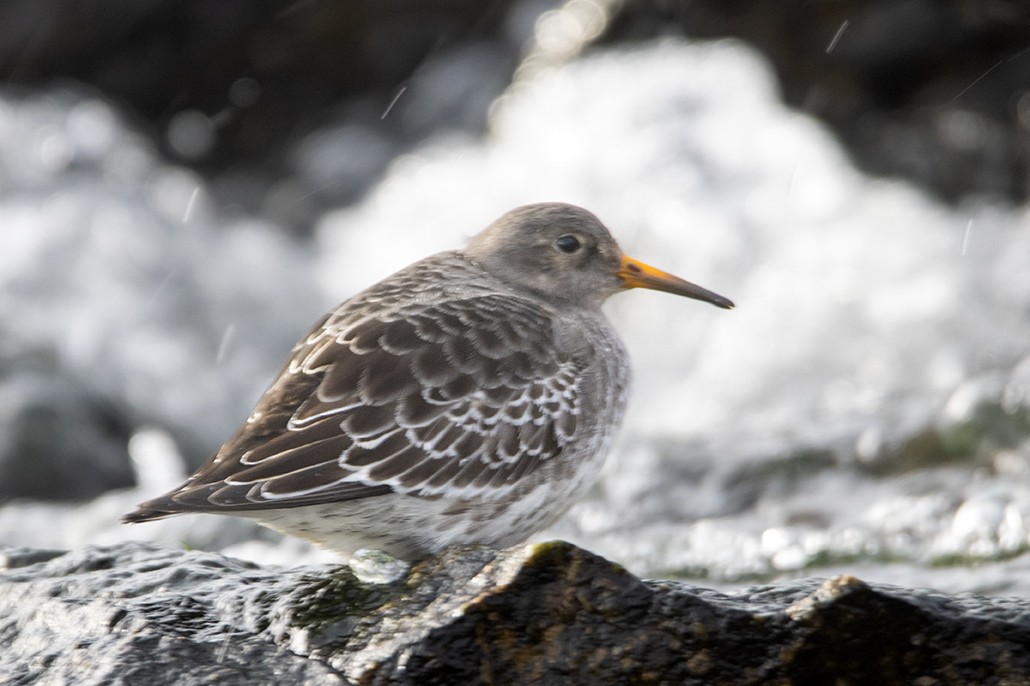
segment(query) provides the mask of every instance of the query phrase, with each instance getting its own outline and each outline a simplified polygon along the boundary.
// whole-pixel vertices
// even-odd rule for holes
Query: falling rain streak
[[[792,169],[787,183],[786,192],[786,197],[790,198],[793,192],[795,181],[797,174],[798,166],[799,165],[795,164]]]
[[[200,192],[200,185],[195,186],[188,199],[182,217],[182,223],[184,224],[188,223],[192,215],[196,205],[196,202]]]
[[[221,339],[216,355],[216,363],[221,364],[224,362],[234,337],[236,325],[234,323],[230,323],[226,328]]]
[[[951,103],[957,100],[993,71],[1005,62],[1005,60],[1000,60],[985,71],[965,88],[955,96],[952,98]]]
[[[145,310],[149,309],[163,294],[172,280],[177,274],[175,270],[169,270],[161,281],[153,290],[142,307]]]
[[[835,48],[844,33],[850,24],[849,20],[844,20],[834,36],[825,50],[826,54],[830,54]]]
[[[380,120],[384,120],[388,115],[407,88],[406,86],[402,86],[386,108],[380,118]]]

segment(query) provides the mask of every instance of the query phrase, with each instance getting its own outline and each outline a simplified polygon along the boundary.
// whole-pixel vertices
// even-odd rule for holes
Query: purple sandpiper
[[[629,383],[628,355],[600,308],[606,299],[619,291],[639,287],[669,292],[730,309],[731,300],[625,256],[606,228],[591,212],[569,204],[541,203],[512,209],[470,240],[465,250],[440,253],[417,262],[342,303],[296,345],[287,363],[243,425],[212,458],[177,489],[142,504],[123,520],[137,523],[184,513],[213,513],[243,516],[346,555],[360,548],[375,548],[407,561],[434,554],[452,545],[480,544],[498,548],[515,544],[554,521],[595,483],[623,413]]]

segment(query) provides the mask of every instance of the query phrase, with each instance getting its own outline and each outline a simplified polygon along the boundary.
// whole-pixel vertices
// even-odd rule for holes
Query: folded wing
[[[485,295],[475,298],[442,302],[413,311],[361,312],[331,316],[295,348],[291,360],[234,437],[178,491],[140,506],[155,516],[181,511],[247,510],[327,503],[394,492],[421,496],[488,497],[505,493],[519,480],[556,457],[577,433],[580,365],[557,350],[549,314],[533,303],[509,296]]]

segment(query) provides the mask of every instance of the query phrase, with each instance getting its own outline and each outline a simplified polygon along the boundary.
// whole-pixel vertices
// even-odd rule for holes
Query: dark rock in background
[[[985,196],[1019,203],[1030,197],[1030,4],[1016,0],[905,0],[836,2],[717,0],[670,2],[666,0],[634,0],[621,4],[600,43],[614,43],[672,34],[708,39],[732,36],[747,41],[764,53],[776,69],[786,103],[823,119],[836,131],[858,165],[869,174],[908,177],[945,200],[957,201],[969,196]]]
[[[135,478],[126,445],[132,429],[124,414],[109,402],[57,367],[56,363],[45,355],[24,355],[0,355],[0,503],[19,498],[32,498],[49,501],[85,501],[113,489],[126,488],[134,484]]]
[[[425,133],[442,127],[483,129],[488,102],[507,84],[525,36],[510,20],[511,3],[506,1],[400,0],[212,2],[172,0],[126,3],[115,0],[11,0],[0,5],[0,82],[41,88],[68,79],[88,84],[145,120],[169,157],[198,169],[214,181],[225,201],[255,211],[276,180],[295,172],[292,151],[308,133],[341,119],[352,127],[351,145],[336,146],[335,154],[350,159],[351,174],[344,171],[324,187],[301,187],[281,189],[275,198],[299,201],[308,193],[329,204],[344,204],[372,185],[391,158]],[[311,209],[304,205],[271,216],[301,225],[311,220]]]
[[[263,568],[214,554],[178,551],[137,544],[64,553],[10,548],[0,553],[0,680],[18,685],[38,682],[184,684],[325,683],[657,683],[661,684],[860,683],[1024,683],[1030,676],[1030,600],[962,597],[867,585],[852,577],[755,588],[729,595],[672,582],[642,581],[610,562],[563,542],[503,550],[455,550],[417,565],[393,584],[360,581],[348,567]]]

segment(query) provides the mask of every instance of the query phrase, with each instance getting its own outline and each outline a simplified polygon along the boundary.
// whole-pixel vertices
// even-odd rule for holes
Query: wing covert
[[[343,312],[329,318],[296,347],[289,363],[235,436],[171,499],[192,509],[218,508],[255,509],[323,503],[395,492],[426,496],[466,497],[507,491],[515,482],[558,455],[576,434],[580,409],[580,363],[558,351],[549,314],[533,303],[507,295],[487,295],[401,310]]]

